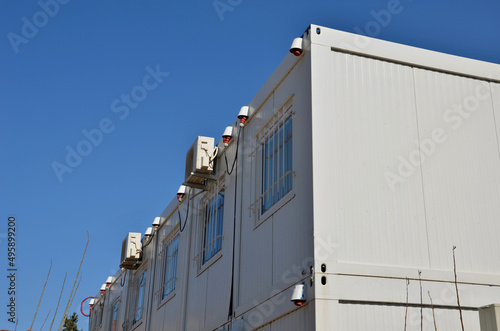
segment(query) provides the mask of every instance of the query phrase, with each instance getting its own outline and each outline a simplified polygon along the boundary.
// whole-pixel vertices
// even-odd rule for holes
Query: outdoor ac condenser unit
[[[215,158],[214,139],[215,138],[199,136],[186,154],[185,182],[189,185],[190,184],[200,185],[203,184],[213,171],[213,159]]]
[[[130,232],[123,241],[122,246],[121,260],[120,267],[127,269],[136,269],[140,265],[139,261],[142,255],[142,251],[141,234],[139,233],[134,233]]]

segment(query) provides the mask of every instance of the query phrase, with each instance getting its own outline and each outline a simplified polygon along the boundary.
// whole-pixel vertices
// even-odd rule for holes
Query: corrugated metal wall
[[[367,330],[376,331],[396,331],[405,330],[405,321],[406,307],[401,307],[374,305],[350,304],[339,304],[339,313],[344,317],[336,323],[336,330],[363,331]],[[437,329],[441,331],[456,331],[462,329],[458,310],[444,309],[434,309],[435,320],[431,308],[424,308],[422,314],[423,330],[435,330],[434,325],[434,319],[436,322]],[[419,307],[409,307],[407,314],[406,331],[421,331],[421,313]],[[463,311],[463,317],[465,330],[472,331],[480,331],[479,326],[479,317],[476,311]],[[321,330],[332,330],[335,328],[324,328]]]
[[[429,266],[429,261],[422,182],[419,168],[413,170],[403,183],[398,182],[392,190],[386,179],[387,170],[397,173],[399,157],[407,158],[409,153],[419,149],[415,143],[419,138],[413,83],[413,71],[410,67],[348,54],[331,52],[333,84],[331,94],[334,118],[331,143],[325,144],[328,153],[333,153],[334,162],[331,173],[332,194],[332,232],[338,232],[339,245],[338,261],[387,265],[410,266],[420,268]]]
[[[312,314],[310,306],[306,306],[283,316],[259,328],[255,329],[257,331],[271,331],[294,330],[313,330],[314,328],[313,314]]]
[[[421,269],[425,290],[436,296],[446,290],[454,294],[453,249],[455,245],[457,272],[465,313],[466,329],[479,330],[477,307],[500,301],[500,264],[491,261],[493,256],[500,256],[500,223],[498,219],[500,212],[500,84],[368,57],[336,51],[325,45],[313,45],[312,73],[315,241],[316,272],[315,285],[317,330],[401,330],[405,299],[405,278],[411,278],[413,287]],[[439,330],[458,330],[460,326],[455,300],[448,298],[441,310]],[[420,303],[418,292],[409,297],[410,305]],[[425,324],[424,329],[433,329],[433,324]],[[320,272],[323,263],[328,271]],[[424,303],[430,304],[425,293]]]
[[[445,269],[452,269],[451,247],[457,245],[458,270],[481,273],[500,274],[500,264],[491,262],[491,254],[498,256],[500,252],[500,241],[498,237],[500,226],[498,219],[500,212],[500,160],[498,154],[498,143],[492,104],[488,83],[472,79],[420,69],[414,69],[418,121],[421,140],[432,136],[432,131],[437,128],[443,131],[448,138],[444,142],[437,144],[435,152],[428,156],[422,167],[421,178],[424,186],[425,212],[431,261],[430,268]]]
[[[452,269],[452,247],[456,245],[459,271],[487,273],[500,273],[500,265],[491,263],[487,252],[500,253],[500,241],[496,238],[500,230],[500,222],[496,221],[500,213],[500,163],[493,105],[489,90],[489,84],[478,80],[332,51],[332,68],[334,117],[332,143],[324,145],[333,155],[332,173],[333,203],[337,208],[332,209],[335,226],[340,242],[338,261],[421,268]]]

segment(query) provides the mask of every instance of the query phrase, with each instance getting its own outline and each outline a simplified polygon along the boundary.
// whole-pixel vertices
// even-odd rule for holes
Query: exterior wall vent
[[[185,180],[185,185],[194,187],[203,185],[206,180],[209,179],[214,169],[214,159],[217,153],[217,149],[214,146],[214,138],[208,137],[198,136],[194,143],[187,153],[186,157]]]
[[[122,246],[121,260],[120,267],[127,269],[137,269],[140,264],[139,260],[140,260],[142,255],[142,251],[141,234],[139,233],[134,233],[130,232],[123,241]]]

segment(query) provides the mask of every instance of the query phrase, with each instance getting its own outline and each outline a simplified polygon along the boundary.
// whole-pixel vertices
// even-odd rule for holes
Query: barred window
[[[140,322],[143,316],[144,310],[144,306],[146,290],[147,274],[147,269],[145,266],[135,272],[131,271],[126,271],[131,273],[130,280],[126,303],[126,317],[122,325],[123,331],[129,331],[133,329],[136,324]]]
[[[91,324],[92,326],[88,329],[92,330],[95,330],[101,327],[102,323],[103,315],[103,303],[100,299],[93,307],[91,313],[91,318],[92,322]]]
[[[222,189],[217,195],[209,201],[205,208],[204,225],[203,234],[204,232],[203,251],[203,264],[212,258],[215,254],[221,250],[222,246],[223,215],[224,203],[224,192]]]
[[[166,240],[162,243],[161,250],[159,253],[159,261],[160,261],[158,278],[160,282],[158,286],[157,295],[159,304],[171,294],[175,289],[176,285],[177,263],[178,254],[179,236],[178,231],[175,235],[171,236]]]
[[[287,193],[292,189],[293,180],[292,157],[292,117],[290,116],[282,122],[281,122],[265,141],[262,150],[263,167],[262,174],[262,204],[261,213],[264,213],[277,202]]]
[[[137,290],[136,307],[135,312],[134,319],[132,324],[134,324],[141,319],[143,315],[144,301],[146,285],[146,281],[147,271],[145,270],[140,276],[137,285],[136,292]]]
[[[215,261],[214,257],[219,256],[222,249],[223,237],[224,205],[225,191],[224,187],[225,183],[225,176],[223,175],[216,181],[211,182],[206,193],[200,202],[197,215],[198,219],[197,243],[198,241],[197,253],[194,258],[197,263],[199,273],[210,265],[209,261]]]
[[[111,331],[117,331],[118,314],[119,310],[120,302],[118,299],[113,305],[111,309],[111,317],[109,326],[108,330]]]
[[[292,111],[293,99],[293,93],[271,116],[255,135],[255,148],[249,155],[252,159],[252,170],[256,179],[256,184],[254,187],[254,202],[250,204],[249,208],[255,216],[256,226],[267,218],[260,218],[275,205],[293,189],[294,174],[293,165],[293,119],[294,115]]]

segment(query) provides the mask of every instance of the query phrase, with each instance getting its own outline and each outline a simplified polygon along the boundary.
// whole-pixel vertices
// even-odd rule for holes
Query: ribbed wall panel
[[[500,274],[500,264],[491,262],[491,256],[500,256],[500,242],[497,237],[500,232],[500,160],[498,154],[498,144],[491,99],[489,95],[483,96],[489,89],[488,84],[477,80],[415,68],[417,109],[420,141],[431,141],[433,131],[438,130],[444,132],[446,140],[439,143],[434,142],[434,151],[429,153],[422,165],[422,180],[424,187],[426,216],[432,269],[453,270],[452,247],[457,245],[457,267],[459,271]]]
[[[333,88],[332,92],[334,120],[332,131],[323,141],[325,153],[333,153],[332,174],[322,174],[332,185],[331,223],[331,233],[338,233],[339,249],[338,261],[344,262],[421,267],[427,267],[429,263],[427,245],[422,183],[419,169],[415,169],[408,175],[398,173],[400,158],[407,158],[410,153],[418,148],[415,142],[418,138],[412,68],[388,62],[341,53],[331,52]],[[392,183],[393,176],[399,176],[401,180]]]
[[[277,331],[286,330],[295,331],[304,330],[312,330],[312,326],[314,325],[310,307],[308,306],[297,310],[275,321],[271,325],[271,331]]]
[[[256,329],[254,330],[263,331],[281,331],[285,330],[290,331],[296,331],[313,330],[314,326],[313,319],[314,321],[313,311],[309,306],[305,306],[281,317],[277,319],[270,323]]]
[[[241,269],[240,280],[240,303],[245,303],[250,301],[265,290],[272,286],[272,221],[265,222],[254,231],[253,224],[249,222],[244,225],[245,229],[249,234],[253,232],[253,236],[242,236],[242,243],[241,260],[244,264]]]
[[[352,304],[339,304],[339,313],[342,318],[337,321],[337,328],[323,328],[320,330],[359,331],[398,331],[405,330],[405,318],[406,308],[404,307],[374,305]],[[456,331],[462,329],[460,320],[459,311],[455,309],[435,309],[434,312],[437,329],[440,331]],[[406,329],[408,331],[421,331],[421,315],[419,307],[410,307],[408,310]],[[468,331],[480,331],[479,326],[479,316],[477,311],[463,311],[464,328]],[[424,308],[422,313],[423,319],[423,330],[434,330],[434,319],[432,309],[428,308]]]
[[[237,160],[242,160],[242,167],[238,169],[238,178],[242,178],[238,188],[242,195],[242,218],[237,220],[241,226],[241,237],[237,238],[236,247],[238,254],[236,261],[238,270],[236,274],[238,295],[237,306],[250,307],[256,298],[272,290],[282,291],[303,276],[298,268],[309,269],[313,262],[312,226],[313,228],[311,173],[311,127],[310,70],[305,59],[301,59],[289,74],[266,99],[265,103],[261,104],[244,130],[244,145],[240,146],[240,155]],[[259,197],[262,193],[262,148],[257,148],[261,142],[255,137],[259,131],[265,129],[265,125],[285,105],[291,105],[289,113],[293,120],[292,139],[293,153],[293,188],[265,213],[261,214]]]
[[[496,131],[498,143],[499,147],[500,145],[500,84],[496,83],[490,83],[490,90],[492,94],[492,100],[494,111],[495,121],[496,127]],[[499,155],[500,153],[500,146],[499,148]]]

